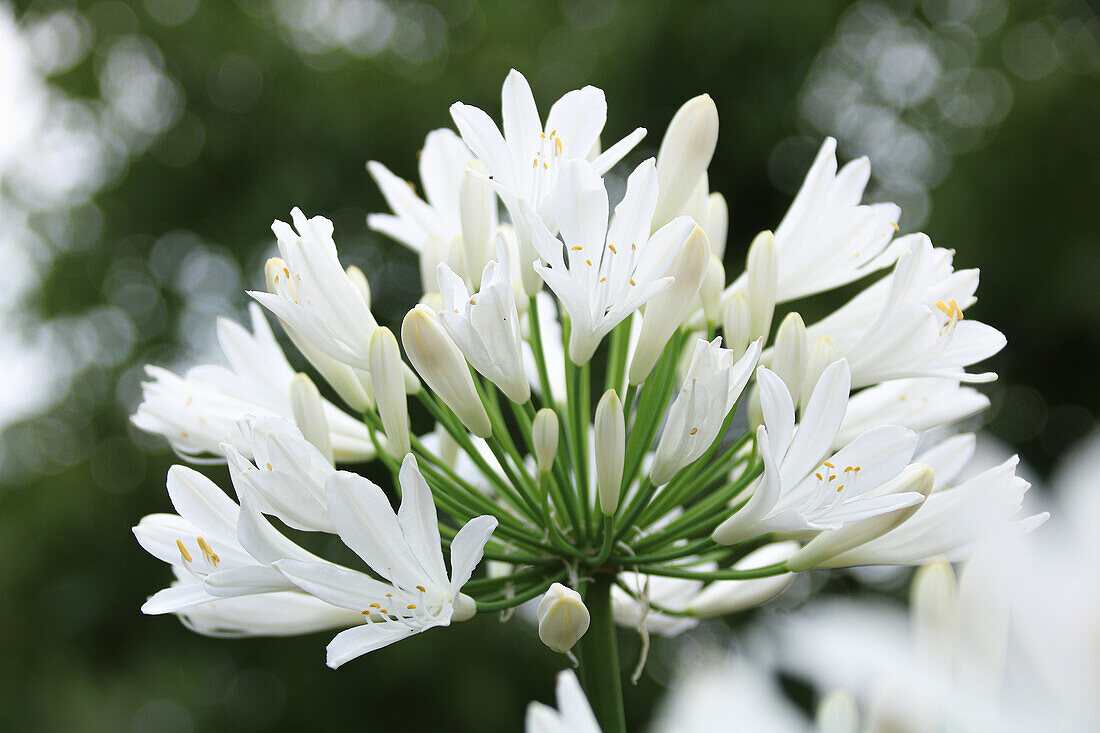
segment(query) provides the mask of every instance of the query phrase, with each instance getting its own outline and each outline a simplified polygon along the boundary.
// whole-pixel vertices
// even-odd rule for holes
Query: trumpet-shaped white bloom
[[[236,441],[241,437],[237,430],[238,421],[247,415],[295,418],[290,389],[295,376],[259,307],[251,306],[252,332],[227,319],[218,319],[218,339],[229,366],[205,365],[191,367],[182,378],[167,369],[148,365],[146,371],[153,381],[143,383],[143,400],[131,420],[140,429],[164,436],[178,453],[188,458],[209,454],[220,455],[219,444],[229,435]],[[325,400],[323,409],[335,458],[340,461],[358,461],[372,458],[375,452],[365,425]]]
[[[466,173],[474,155],[452,130],[438,128],[427,135],[419,160],[419,171],[426,201],[417,196],[410,184],[393,174],[381,162],[368,162],[368,169],[394,214],[375,213],[368,216],[368,226],[398,241],[419,255],[423,291],[439,292],[436,274],[439,264],[445,262],[465,277],[472,277],[485,263],[477,255],[490,247],[497,225],[495,195],[485,182]],[[481,189],[488,190],[488,196],[482,195]],[[465,268],[456,260],[465,260]]]
[[[403,462],[400,474],[402,498],[399,510],[395,514],[382,490],[363,476],[340,471],[329,478],[325,488],[331,517],[341,538],[380,579],[327,562],[305,562],[291,558],[274,562],[277,569],[299,588],[331,604],[362,613],[367,623],[339,633],[328,645],[328,665],[334,668],[366,653],[428,629],[473,616],[474,601],[460,592],[482,557],[483,550],[498,522],[491,516],[476,517],[461,528],[451,543],[451,569],[449,577],[441,548],[436,510],[430,491],[411,454]]]
[[[147,614],[177,613],[221,598],[293,590],[293,586],[267,563],[257,558],[244,546],[251,544],[247,536],[242,541],[238,534],[238,518],[245,512],[206,477],[190,468],[176,465],[168,471],[167,490],[178,515],[158,514],[146,516],[133,530],[141,546],[153,556],[172,566],[181,581],[151,596],[141,608]],[[286,540],[282,540],[281,554],[307,561],[314,557]],[[256,517],[257,523],[249,525],[262,535],[275,531],[260,517]]]
[[[569,355],[575,364],[584,364],[590,359],[603,337],[628,316],[660,292],[671,286],[673,279],[665,274],[695,226],[688,217],[679,217],[649,235],[658,192],[654,162],[651,158],[638,166],[628,179],[626,194],[615,210],[615,216],[608,227],[608,196],[603,182],[595,168],[585,161],[572,161],[562,165],[561,180],[557,190],[557,222],[562,234],[566,256],[562,255],[563,245],[534,211],[524,204],[521,208],[532,230],[533,241],[540,260],[534,268],[558,298],[569,315],[571,324]]]
[[[291,212],[294,228],[284,222],[276,220],[272,225],[285,266],[283,276],[275,279],[275,293],[249,291],[250,295],[292,328],[299,337],[321,352],[339,361],[369,373],[369,343],[374,330],[378,325],[371,312],[365,294],[340,265],[331,221],[320,215],[307,219],[300,209],[294,208]]]
[[[711,341],[698,340],[686,375],[675,401],[669,410],[665,427],[657,447],[650,476],[655,486],[667,483],[675,473],[701,456],[714,441],[726,418],[740,396],[758,360],[761,346],[759,341],[753,343],[745,354],[738,360],[732,351],[721,348],[721,336]]]
[[[878,382],[909,377],[942,377],[967,382],[992,381],[996,374],[967,374],[964,368],[998,352],[1006,343],[1004,335],[984,323],[963,319],[963,311],[973,303],[978,277],[977,270],[953,272],[950,252],[933,248],[926,235],[913,235],[897,240],[906,245],[891,275],[871,286],[831,315],[807,329],[811,342],[825,335],[833,340],[840,355],[847,358],[851,366],[853,387],[867,386]]]
[[[543,126],[528,81],[514,68],[506,78],[502,90],[503,135],[491,118],[481,109],[457,102],[450,107],[451,115],[463,139],[484,166],[517,228],[521,264],[525,265],[535,258],[529,226],[521,213],[521,203],[532,209],[551,232],[557,232],[559,207],[554,195],[562,169],[569,161],[590,159],[598,176],[602,175],[626,155],[644,136],[645,130],[640,128],[592,159],[591,155],[599,146],[599,137],[606,121],[606,102],[603,91],[591,86],[568,92],[552,106]],[[539,279],[523,266],[520,274],[528,296],[538,291]]]
[[[526,733],[600,733],[600,728],[584,693],[573,670],[565,670],[558,674],[556,688],[558,709],[536,702],[531,702],[528,707],[525,722]]]
[[[826,138],[799,191],[775,233],[778,268],[776,302],[783,302],[830,290],[854,281],[891,264],[901,252],[901,245],[891,242],[901,210],[893,203],[866,205],[859,204],[871,172],[867,158],[855,159],[838,171],[835,153],[836,141],[832,138]],[[728,288],[727,292],[744,291],[746,283],[743,275]]]
[[[876,425],[886,424],[901,425],[917,432],[922,432],[940,426],[949,425],[989,407],[989,399],[975,389],[962,386],[957,380],[926,378],[896,380],[865,389],[851,397],[834,448],[841,447]],[[941,478],[937,468],[937,479]]]
[[[849,394],[849,373],[847,364],[843,359],[827,367],[817,384],[796,430],[794,403],[781,379],[763,366],[756,370],[765,424],[757,429],[757,443],[765,470],[754,486],[750,501],[714,532],[715,541],[731,545],[765,532],[808,533],[840,528],[848,523],[918,504],[925,496],[915,491],[879,495],[876,490],[899,474],[909,463],[917,447],[917,436],[911,431],[898,426],[881,425],[866,432],[834,454],[829,455],[842,421]]]
[[[824,567],[844,567],[856,565],[918,565],[939,557],[954,562],[969,557],[980,544],[1009,535],[1030,532],[1043,523],[1049,515],[1045,512],[1022,518],[1017,518],[1030,483],[1014,474],[1020,460],[1015,456],[964,481],[953,481],[974,452],[973,436],[963,435],[947,440],[920,455],[918,460],[931,466],[936,472],[936,483],[931,494],[909,519],[894,529],[866,543],[835,556],[819,566]]]
[[[498,261],[487,264],[481,279],[481,290],[471,296],[463,280],[445,265],[440,265],[438,275],[444,306],[439,312],[440,321],[470,364],[480,373],[500,388],[510,400],[518,404],[526,403],[530,397],[530,386],[523,365],[522,338],[519,315],[513,295],[507,248],[498,241]]]
[[[238,429],[244,437],[241,451],[234,445],[223,444],[222,448],[228,461],[230,474],[235,486],[247,485],[257,511],[276,517],[291,528],[307,531],[335,532],[328,514],[325,487],[328,478],[337,471],[316,447],[307,441],[291,422],[276,418],[246,418]]]

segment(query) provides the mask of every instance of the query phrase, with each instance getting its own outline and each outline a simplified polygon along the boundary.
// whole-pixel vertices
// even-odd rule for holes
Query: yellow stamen
[[[571,247],[571,251],[578,251],[583,249],[583,246],[578,245],[576,246]]]
[[[612,253],[617,254],[617,250],[613,244],[609,244],[608,247],[612,252]]]
[[[414,604],[408,604],[406,608],[409,610],[414,610],[416,609],[416,605]]]
[[[830,462],[826,461],[822,463],[824,464],[823,465],[829,468],[833,468],[836,466]]]
[[[629,279],[629,284],[632,286],[636,286],[636,282],[632,279]]]
[[[838,493],[843,489],[845,485],[844,484],[840,484],[837,488],[836,490]]]
[[[690,432],[689,431],[689,435],[693,436],[697,434],[698,432],[698,428],[692,428]]]
[[[177,539],[176,541],[178,549],[180,550],[181,555],[185,561],[189,563],[192,562],[192,557],[181,540]]]
[[[426,588],[425,587],[421,585],[416,585],[418,586],[414,586],[421,592],[426,592]]]
[[[816,476],[818,480],[824,480],[822,474],[820,473],[815,473],[815,477]]]

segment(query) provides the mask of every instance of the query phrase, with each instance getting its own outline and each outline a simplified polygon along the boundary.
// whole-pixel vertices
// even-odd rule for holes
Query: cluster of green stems
[[[471,372],[493,428],[487,444],[500,468],[490,465],[453,411],[422,387],[415,396],[491,485],[493,497],[469,482],[450,463],[412,434],[411,448],[439,506],[457,525],[440,524],[441,537],[447,548],[461,524],[478,515],[492,515],[500,522],[485,550],[485,558],[509,564],[514,571],[504,576],[473,578],[462,590],[476,600],[478,612],[506,611],[542,595],[554,581],[570,583],[582,594],[592,622],[579,644],[582,682],[605,731],[624,730],[621,679],[610,597],[611,587],[616,584],[633,597],[637,594],[616,577],[621,570],[703,581],[762,578],[786,572],[783,564],[748,570],[727,569],[753,547],[717,545],[709,535],[745,502],[737,499],[762,470],[750,432],[724,448],[724,439],[735,410],[730,411],[718,435],[707,451],[659,490],[642,470],[644,456],[653,446],[665,412],[679,385],[678,368],[689,335],[681,330],[668,343],[652,373],[640,386],[629,385],[622,400],[628,429],[619,507],[611,517],[601,513],[591,481],[588,446],[593,404],[591,362],[579,367],[566,358],[566,396],[553,394],[538,322],[538,302],[530,299],[530,344],[535,356],[541,391],[521,406],[504,397],[492,383]],[[560,428],[558,448],[550,471],[530,470],[523,456],[535,454],[532,426],[539,406],[554,409]],[[604,390],[620,388],[625,380],[630,318],[613,330],[607,348]],[[373,410],[364,415],[378,454],[396,479],[401,463],[384,449],[382,420]],[[688,615],[646,600],[653,610],[672,615]],[[718,563],[718,570],[700,571],[691,567],[707,561]],[[568,354],[569,320],[563,322],[563,350]],[[669,521],[670,511],[682,509]]]

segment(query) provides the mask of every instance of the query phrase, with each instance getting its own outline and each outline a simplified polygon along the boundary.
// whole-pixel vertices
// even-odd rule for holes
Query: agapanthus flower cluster
[[[963,315],[975,301],[978,271],[953,269],[952,254],[920,234],[897,236],[898,207],[861,203],[870,163],[860,158],[838,169],[833,140],[826,140],[782,222],[752,240],[743,272],[726,277],[727,204],[706,175],[720,130],[717,109],[706,94],[688,101],[674,116],[654,158],[623,165],[647,131],[639,129],[603,148],[606,101],[592,86],[564,94],[543,118],[524,77],[513,70],[503,85],[501,125],[484,111],[458,102],[450,108],[456,129],[429,132],[419,159],[420,191],[374,161],[367,166],[392,211],[370,215],[368,226],[406,245],[419,256],[423,296],[397,326],[380,325],[371,312],[370,274],[348,266],[331,221],[293,209],[290,223],[273,223],[280,255],[266,263],[264,290],[252,292],[252,330],[224,321],[218,330],[228,366],[196,366],[181,377],[153,366],[134,423],[164,436],[184,459],[224,461],[236,499],[191,467],[173,467],[167,487],[178,514],[146,516],[134,531],[144,548],[173,567],[177,582],[148,599],[146,613],[174,613],[202,634],[273,635],[342,628],[327,649],[332,667],[412,634],[538,599],[539,637],[558,652],[601,633],[604,615],[643,633],[675,634],[702,619],[759,605],[782,592],[800,571],[872,564],[920,564],[934,557],[961,558],[989,535],[1026,531],[1037,522],[1016,517],[1026,485],[1007,463],[958,484],[952,480],[969,458],[971,439],[944,428],[986,407],[987,399],[966,384],[995,378],[967,369],[1003,348],[1002,334]],[[829,316],[808,324],[798,311],[801,299],[859,281],[863,289]],[[262,305],[314,371],[296,375],[273,335]],[[386,488],[340,466],[375,461]],[[351,551],[331,560],[318,554],[334,533]]]

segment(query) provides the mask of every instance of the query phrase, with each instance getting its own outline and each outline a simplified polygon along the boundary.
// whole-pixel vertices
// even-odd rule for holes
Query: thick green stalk
[[[584,601],[590,615],[590,626],[578,644],[582,684],[603,732],[608,733],[625,733],[626,729],[623,703],[621,674],[619,666],[616,632],[611,607],[611,587],[615,576],[600,573],[587,585]]]

